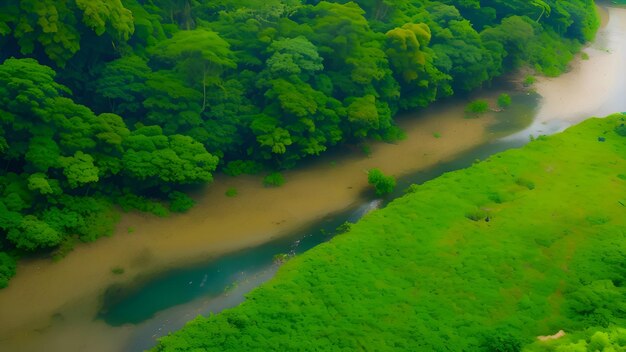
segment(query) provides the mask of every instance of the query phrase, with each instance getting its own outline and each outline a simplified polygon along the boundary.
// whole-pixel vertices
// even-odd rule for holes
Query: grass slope
[[[516,351],[535,340],[535,336],[552,334],[562,328],[568,333],[594,327],[623,326],[626,313],[624,282],[626,243],[626,139],[614,131],[623,121],[623,115],[614,115],[605,119],[591,119],[558,135],[540,138],[521,149],[498,154],[467,169],[450,173],[412,189],[412,193],[394,201],[384,209],[370,214],[344,234],[286,263],[274,279],[252,292],[241,306],[208,318],[200,317],[189,323],[183,330],[162,339],[154,351]]]

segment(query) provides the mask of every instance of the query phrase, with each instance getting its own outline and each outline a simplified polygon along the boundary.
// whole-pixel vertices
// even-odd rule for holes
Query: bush
[[[14,276],[16,272],[16,263],[13,257],[10,256],[6,253],[0,251],[0,288],[4,288],[8,286],[8,282],[10,278]]]
[[[465,214],[465,217],[473,221],[479,221],[487,218],[489,214],[485,211],[481,209],[476,209],[471,211],[470,211]]]
[[[377,196],[382,196],[391,193],[395,188],[396,184],[396,180],[391,176],[387,176],[383,174],[381,170],[375,168],[368,171],[368,183],[374,187]]]
[[[111,273],[116,275],[120,275],[124,273],[125,271],[125,269],[123,268],[118,266],[111,269]]]
[[[238,192],[236,188],[232,187],[229,187],[225,193],[226,196],[230,197],[234,197],[238,195]]]
[[[278,172],[273,172],[265,177],[263,180],[263,184],[267,187],[278,187],[284,184],[285,180],[282,174]]]
[[[181,212],[179,213],[185,212],[191,208],[195,205],[195,201],[184,193],[175,191],[170,194],[169,197],[171,201],[169,209],[174,212]]]
[[[622,123],[616,127],[614,129],[617,134],[623,137],[626,137],[626,125],[623,123]]]
[[[501,93],[498,98],[497,103],[500,108],[505,108],[511,105],[512,101],[510,95],[505,93]]]
[[[527,76],[526,76],[523,82],[523,85],[526,87],[532,86],[536,81],[536,78],[533,76],[529,75]]]
[[[468,104],[465,110],[466,113],[468,113],[476,115],[484,113],[488,111],[489,109],[489,105],[487,101],[485,100],[478,99],[473,101]]]

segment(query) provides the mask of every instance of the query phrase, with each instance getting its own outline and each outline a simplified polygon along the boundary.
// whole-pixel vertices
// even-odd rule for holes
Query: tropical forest
[[[626,34],[626,0],[0,0],[0,352],[351,351],[603,352],[626,351]]]

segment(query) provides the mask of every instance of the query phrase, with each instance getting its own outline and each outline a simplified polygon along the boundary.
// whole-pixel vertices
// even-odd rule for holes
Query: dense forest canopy
[[[584,41],[591,40],[599,24],[592,0],[444,0],[372,0],[344,1],[282,0],[7,0],[0,3],[0,252],[0,287],[15,271],[12,257],[28,251],[45,250],[71,242],[72,237],[90,241],[113,230],[109,213],[112,203],[166,215],[164,204],[146,201],[146,196],[170,200],[170,210],[186,210],[193,202],[180,191],[185,185],[209,182],[216,168],[232,175],[257,172],[264,168],[289,168],[304,158],[317,155],[339,144],[369,138],[395,140],[402,135],[391,118],[400,110],[420,108],[456,92],[465,92],[489,83],[494,77],[525,64],[547,75],[559,74]]]

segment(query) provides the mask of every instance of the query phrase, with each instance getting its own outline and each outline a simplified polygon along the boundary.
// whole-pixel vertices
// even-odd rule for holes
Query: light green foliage
[[[524,86],[529,87],[527,86],[531,86],[536,82],[536,78],[533,76],[530,75],[526,76],[523,82]]]
[[[285,182],[284,176],[281,173],[277,172],[273,172],[266,176],[263,180],[263,184],[267,187],[277,187],[282,186]]]
[[[489,109],[489,104],[486,100],[478,99],[473,101],[468,104],[465,110],[466,113],[468,113],[476,115],[484,113],[488,111]]]
[[[267,61],[267,67],[274,77],[303,74],[310,74],[323,69],[322,59],[317,52],[317,47],[310,42],[309,40],[302,36],[297,36],[299,37],[277,40],[270,45],[270,49],[274,53]]]
[[[546,352],[550,351],[561,352],[582,352],[605,351],[626,351],[626,329],[619,327],[608,327],[610,328],[598,329],[591,328],[581,332],[576,332],[567,334],[563,337],[557,340],[538,342],[527,346],[522,350],[525,352]]]
[[[75,0],[77,6],[83,13],[82,22],[92,29],[98,35],[104,34],[110,24],[114,33],[119,39],[128,40],[134,31],[133,19],[131,11],[125,8],[120,0]]]
[[[497,103],[500,108],[505,108],[511,105],[511,97],[507,93],[503,93],[498,96]]]
[[[359,350],[366,345],[370,350],[431,351],[520,351],[525,344],[528,351],[620,351],[624,346],[624,330],[615,327],[625,326],[623,281],[626,274],[623,268],[626,245],[623,239],[625,226],[624,207],[617,202],[626,190],[626,182],[616,176],[626,168],[626,143],[612,129],[621,122],[619,115],[603,119],[592,119],[563,133],[533,142],[521,149],[498,154],[467,169],[453,172],[412,188],[413,192],[370,214],[351,227],[350,231],[291,259],[280,268],[275,278],[250,293],[240,306],[209,317],[197,317],[182,330],[161,339],[154,351],[318,350],[323,351]],[[470,209],[489,209],[490,221],[471,221],[464,216]],[[562,328],[567,337],[545,343],[537,341],[537,336],[553,334]],[[537,186],[532,190],[516,183],[517,178],[532,179]],[[605,132],[606,142],[598,144],[596,137]],[[606,220],[590,222],[589,216]]]
[[[384,175],[380,169],[374,168],[368,171],[368,183],[374,187],[377,196],[383,196],[388,194],[394,191],[396,184],[395,178],[392,176],[388,176]]]

